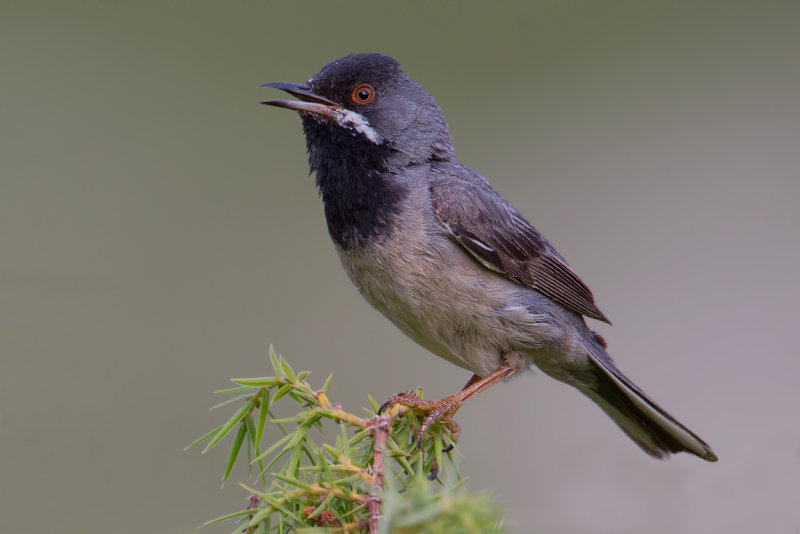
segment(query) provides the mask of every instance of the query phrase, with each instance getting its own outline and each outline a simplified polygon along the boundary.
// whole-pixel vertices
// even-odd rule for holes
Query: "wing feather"
[[[595,304],[591,291],[564,260],[519,211],[499,195],[484,179],[480,180],[473,176],[462,178],[450,175],[440,176],[430,184],[435,216],[449,235],[484,266],[522,285],[538,291],[554,301],[575,313],[611,323]]]

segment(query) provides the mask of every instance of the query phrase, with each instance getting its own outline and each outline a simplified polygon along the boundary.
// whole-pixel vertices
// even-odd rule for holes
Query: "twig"
[[[248,503],[247,510],[254,510],[259,508],[260,500],[259,496],[255,494],[251,494],[248,499]],[[242,532],[250,532],[254,530],[256,526],[248,526],[243,529]],[[250,514],[248,517],[248,521],[252,520],[254,514]]]
[[[372,469],[375,483],[374,484],[372,494],[367,503],[368,516],[367,520],[370,534],[377,534],[379,531],[380,523],[382,516],[382,506],[381,495],[384,485],[384,452],[391,428],[391,424],[394,414],[385,415],[377,415],[373,418],[370,430],[374,442],[373,447],[373,458]]]

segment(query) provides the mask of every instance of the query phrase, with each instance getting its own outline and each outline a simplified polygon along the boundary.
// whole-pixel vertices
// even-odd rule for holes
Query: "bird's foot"
[[[421,448],[425,434],[432,424],[439,422],[450,432],[452,442],[456,443],[460,430],[459,425],[452,418],[463,403],[458,394],[435,401],[424,400],[415,391],[408,391],[391,396],[379,409],[379,413],[383,413],[397,405],[401,405],[426,414],[416,436],[417,446]],[[454,446],[450,445],[444,449],[448,453]]]
[[[443,425],[450,432],[452,444],[457,441],[460,429],[452,418],[464,402],[493,385],[506,379],[518,372],[526,361],[524,357],[516,352],[505,356],[503,364],[483,378],[477,375],[473,376],[460,392],[436,401],[423,400],[417,393],[410,391],[391,396],[388,401],[379,408],[378,413],[382,414],[394,406],[401,405],[420,411],[426,414],[416,437],[417,444],[420,449],[425,433],[433,423],[438,422]],[[445,448],[445,452],[449,451],[453,446]]]

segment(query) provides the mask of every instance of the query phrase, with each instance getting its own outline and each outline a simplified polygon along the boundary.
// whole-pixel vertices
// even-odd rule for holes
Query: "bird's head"
[[[340,161],[341,165],[390,169],[427,161],[450,159],[453,153],[446,122],[434,98],[404,73],[399,63],[390,57],[375,53],[349,55],[327,64],[305,84],[279,82],[264,84],[264,87],[281,89],[299,100],[270,100],[262,103],[298,111],[301,117],[306,138],[312,170],[319,170],[334,161]]]

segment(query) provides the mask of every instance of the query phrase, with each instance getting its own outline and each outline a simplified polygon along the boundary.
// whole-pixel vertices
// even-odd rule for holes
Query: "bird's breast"
[[[435,354],[457,365],[484,375],[495,369],[504,353],[529,347],[537,343],[537,329],[551,328],[541,317],[519,302],[520,288],[513,283],[486,270],[461,250],[459,246],[446,236],[425,203],[411,195],[401,211],[402,217],[391,224],[392,229],[383,240],[361,247],[349,248],[337,247],[344,267],[350,279],[369,303],[382,313],[412,339]]]

